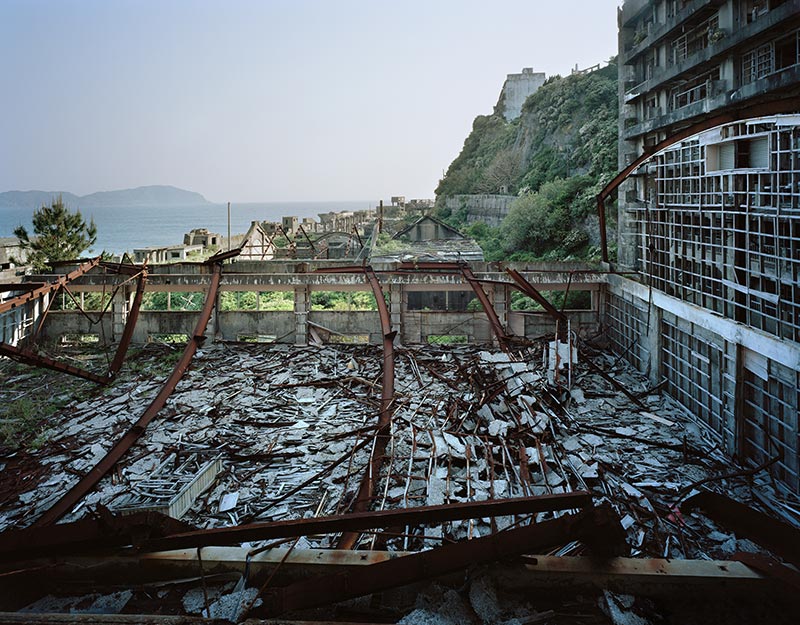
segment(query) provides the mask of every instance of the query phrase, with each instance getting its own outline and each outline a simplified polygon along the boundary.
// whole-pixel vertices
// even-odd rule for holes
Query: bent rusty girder
[[[48,293],[55,291],[89,271],[100,263],[101,257],[98,257],[80,265],[77,269],[59,278],[55,281],[41,286],[28,292],[0,304],[0,314],[34,300]]]
[[[105,476],[130,448],[143,434],[147,426],[162,408],[180,380],[196,352],[199,345],[204,339],[204,332],[215,304],[221,275],[221,265],[214,264],[211,280],[205,302],[192,336],[188,342],[180,359],[159,393],[137,421],[96,465],[33,524],[34,528],[53,524],[65,514]]]
[[[625,535],[617,516],[609,506],[595,508],[573,515],[566,515],[556,519],[504,531],[488,536],[456,543],[339,573],[303,580],[282,588],[267,590],[264,597],[266,613],[270,616],[276,616],[287,612],[318,607],[436,577],[478,565],[536,551],[545,547],[562,544],[574,540],[583,540],[599,555],[618,555],[623,550]]]
[[[751,118],[781,114],[800,112],[800,97],[793,97],[785,99],[743,107],[737,110],[717,115],[693,124],[677,132],[666,139],[649,148],[629,165],[618,173],[600,192],[597,196],[597,206],[601,241],[602,261],[609,262],[606,227],[605,201],[631,173],[659,152],[677,143],[703,131],[719,126]]]
[[[157,525],[151,532],[139,532],[136,545],[142,551],[151,552],[202,547],[238,545],[242,542],[357,531],[376,528],[439,523],[464,519],[526,514],[563,510],[576,510],[591,507],[592,499],[590,492],[578,491],[573,493],[427,506],[389,510],[363,512],[325,517],[315,517],[265,523],[254,523],[222,528],[199,530],[178,521],[166,530],[162,529],[163,515],[155,515],[151,521]],[[92,543],[99,547],[119,547],[133,544],[130,532],[121,532],[117,528],[128,528],[133,522],[130,517],[107,514],[98,519],[85,519],[49,527],[36,527],[0,532],[0,561],[11,561],[28,558],[36,553],[57,554],[78,553]],[[134,525],[146,525],[144,517]]]
[[[121,368],[131,340],[138,317],[147,276],[146,269],[134,266],[114,266],[115,271],[129,273],[134,271],[138,272],[137,287],[132,305],[127,318],[125,327],[113,359],[105,375],[100,375],[85,369],[66,364],[27,348],[4,343],[0,343],[0,354],[4,355],[17,361],[34,366],[46,368],[76,376],[103,385],[107,384],[113,380]],[[120,271],[120,267],[126,268]]]
[[[385,451],[390,438],[390,431],[393,409],[395,373],[395,361],[394,340],[397,332],[391,329],[391,317],[385,301],[382,287],[372,267],[367,265],[362,267],[349,267],[352,272],[363,272],[370,286],[377,304],[383,338],[383,359],[380,410],[376,437],[368,466],[361,480],[356,498],[352,508],[352,512],[363,512],[369,509],[374,494],[375,484],[379,476]],[[339,549],[352,549],[358,541],[358,533],[349,531],[342,534],[337,545]]]
[[[50,527],[34,527],[17,530],[6,530],[0,534],[0,561],[12,562],[42,555],[47,556],[70,553],[96,553],[126,545],[140,545],[150,540],[191,531],[197,528],[187,523],[154,511],[135,512],[127,515],[115,515],[102,506],[98,506],[98,515],[93,518],[86,518],[70,523],[60,524]]]
[[[68,374],[88,380],[98,384],[104,385],[109,382],[109,378],[97,374],[87,370],[63,363],[29,349],[4,343],[0,343],[0,354],[19,362],[33,366],[40,367]]]
[[[509,343],[509,336],[501,324],[493,306],[480,283],[476,278],[467,264],[460,264],[460,271],[472,288],[479,300],[486,314],[495,335],[502,350],[508,352],[510,348]]]
[[[114,379],[121,368],[126,354],[132,338],[134,329],[137,322],[143,297],[147,274],[146,269],[142,268],[137,281],[137,286],[134,297],[118,347],[108,371],[108,375],[109,379]]]

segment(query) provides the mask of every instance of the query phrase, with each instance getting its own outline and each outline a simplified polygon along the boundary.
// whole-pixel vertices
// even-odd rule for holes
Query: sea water
[[[86,254],[104,251],[117,254],[137,248],[182,244],[184,234],[195,228],[206,228],[211,232],[227,236],[228,220],[227,204],[205,204],[193,206],[145,207],[116,207],[110,208],[96,207],[80,210],[86,220],[93,219],[97,228],[97,240],[93,249]],[[360,210],[376,206],[377,201],[366,200],[362,201],[236,203],[231,204],[231,234],[245,234],[253,221],[279,221],[284,216],[311,217],[317,219],[320,213]],[[0,237],[10,237],[17,226],[23,224],[31,235],[33,209],[9,208],[0,206]]]

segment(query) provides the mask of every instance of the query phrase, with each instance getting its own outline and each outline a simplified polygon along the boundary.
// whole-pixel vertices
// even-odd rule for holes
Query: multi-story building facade
[[[607,309],[611,336],[616,348],[706,424],[727,451],[754,465],[778,457],[771,470],[786,488],[800,493],[798,413],[800,406],[800,97],[800,0],[627,0],[619,12],[620,117],[620,169],[653,152],[620,187],[618,206],[618,268],[637,272],[638,280],[612,279]]]

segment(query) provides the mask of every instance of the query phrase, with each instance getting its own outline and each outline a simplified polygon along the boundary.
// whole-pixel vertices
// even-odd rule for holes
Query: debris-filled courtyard
[[[797,558],[798,545],[783,544],[780,533],[758,532],[742,521],[735,505],[747,504],[787,523],[798,517],[796,503],[783,499],[756,471],[739,468],[719,449],[714,437],[619,358],[600,352],[592,353],[592,370],[580,358],[569,373],[571,385],[549,383],[541,342],[507,352],[464,345],[395,348],[395,384],[388,434],[379,434],[383,351],[368,345],[207,344],[201,348],[164,408],[109,475],[62,519],[62,523],[156,511],[179,520],[179,526],[142,540],[159,551],[182,546],[185,571],[176,581],[103,578],[45,581],[5,599],[2,609],[41,612],[100,612],[128,614],[181,614],[236,620],[275,614],[270,591],[287,583],[327,592],[302,563],[350,548],[374,561],[401,562],[410,553],[425,553],[567,520],[580,510],[607,511],[613,519],[601,533],[583,530],[527,547],[522,541],[504,557],[477,557],[466,574],[432,567],[433,582],[376,586],[371,601],[350,588],[336,608],[317,608],[307,594],[281,605],[291,614],[331,620],[416,623],[615,623],[711,622],[695,600],[690,617],[672,599],[640,597],[624,585],[596,585],[583,590],[528,591],[521,568],[540,582],[557,574],[557,566],[537,577],[535,554],[581,563],[587,555],[623,556],[648,562],[770,562],[773,557]],[[2,406],[43,393],[58,407],[44,422],[16,433],[9,428],[20,415],[3,416],[6,432],[0,481],[0,531],[28,527],[100,460],[158,392],[182,346],[152,343],[130,355],[120,376],[108,388],[5,361],[0,364]],[[294,532],[273,538],[234,534],[206,548],[198,531],[358,516],[359,511],[400,511],[424,506],[436,511],[463,504],[537,499],[553,503],[539,510],[501,506],[486,515],[392,516],[390,523]],[[729,622],[769,613],[770,622],[789,622],[782,605],[768,592],[756,602],[733,600]],[[216,549],[235,548],[242,554],[241,570],[215,571]],[[63,351],[65,357],[103,365],[101,349],[82,347]],[[742,564],[722,585],[726,588],[760,577]],[[45,547],[26,567],[54,565]],[[368,508],[360,501],[364,482],[370,483]],[[176,533],[185,543],[169,543]],[[677,580],[665,572],[663,584]],[[6,540],[2,552],[15,551]]]

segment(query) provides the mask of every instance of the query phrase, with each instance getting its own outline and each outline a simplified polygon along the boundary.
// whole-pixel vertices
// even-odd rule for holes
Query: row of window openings
[[[741,84],[745,85],[778,72],[800,64],[800,30],[782,39],[765,44],[743,55],[741,59]],[[720,78],[720,68],[718,67],[710,72],[676,87],[670,91],[668,102],[668,111],[678,110],[696,102],[702,101],[723,89],[723,83]],[[658,103],[658,95],[652,95],[646,99],[644,106],[644,119],[652,119],[660,116],[664,113]],[[647,65],[645,71],[646,80],[652,78],[655,62],[651,61]]]

